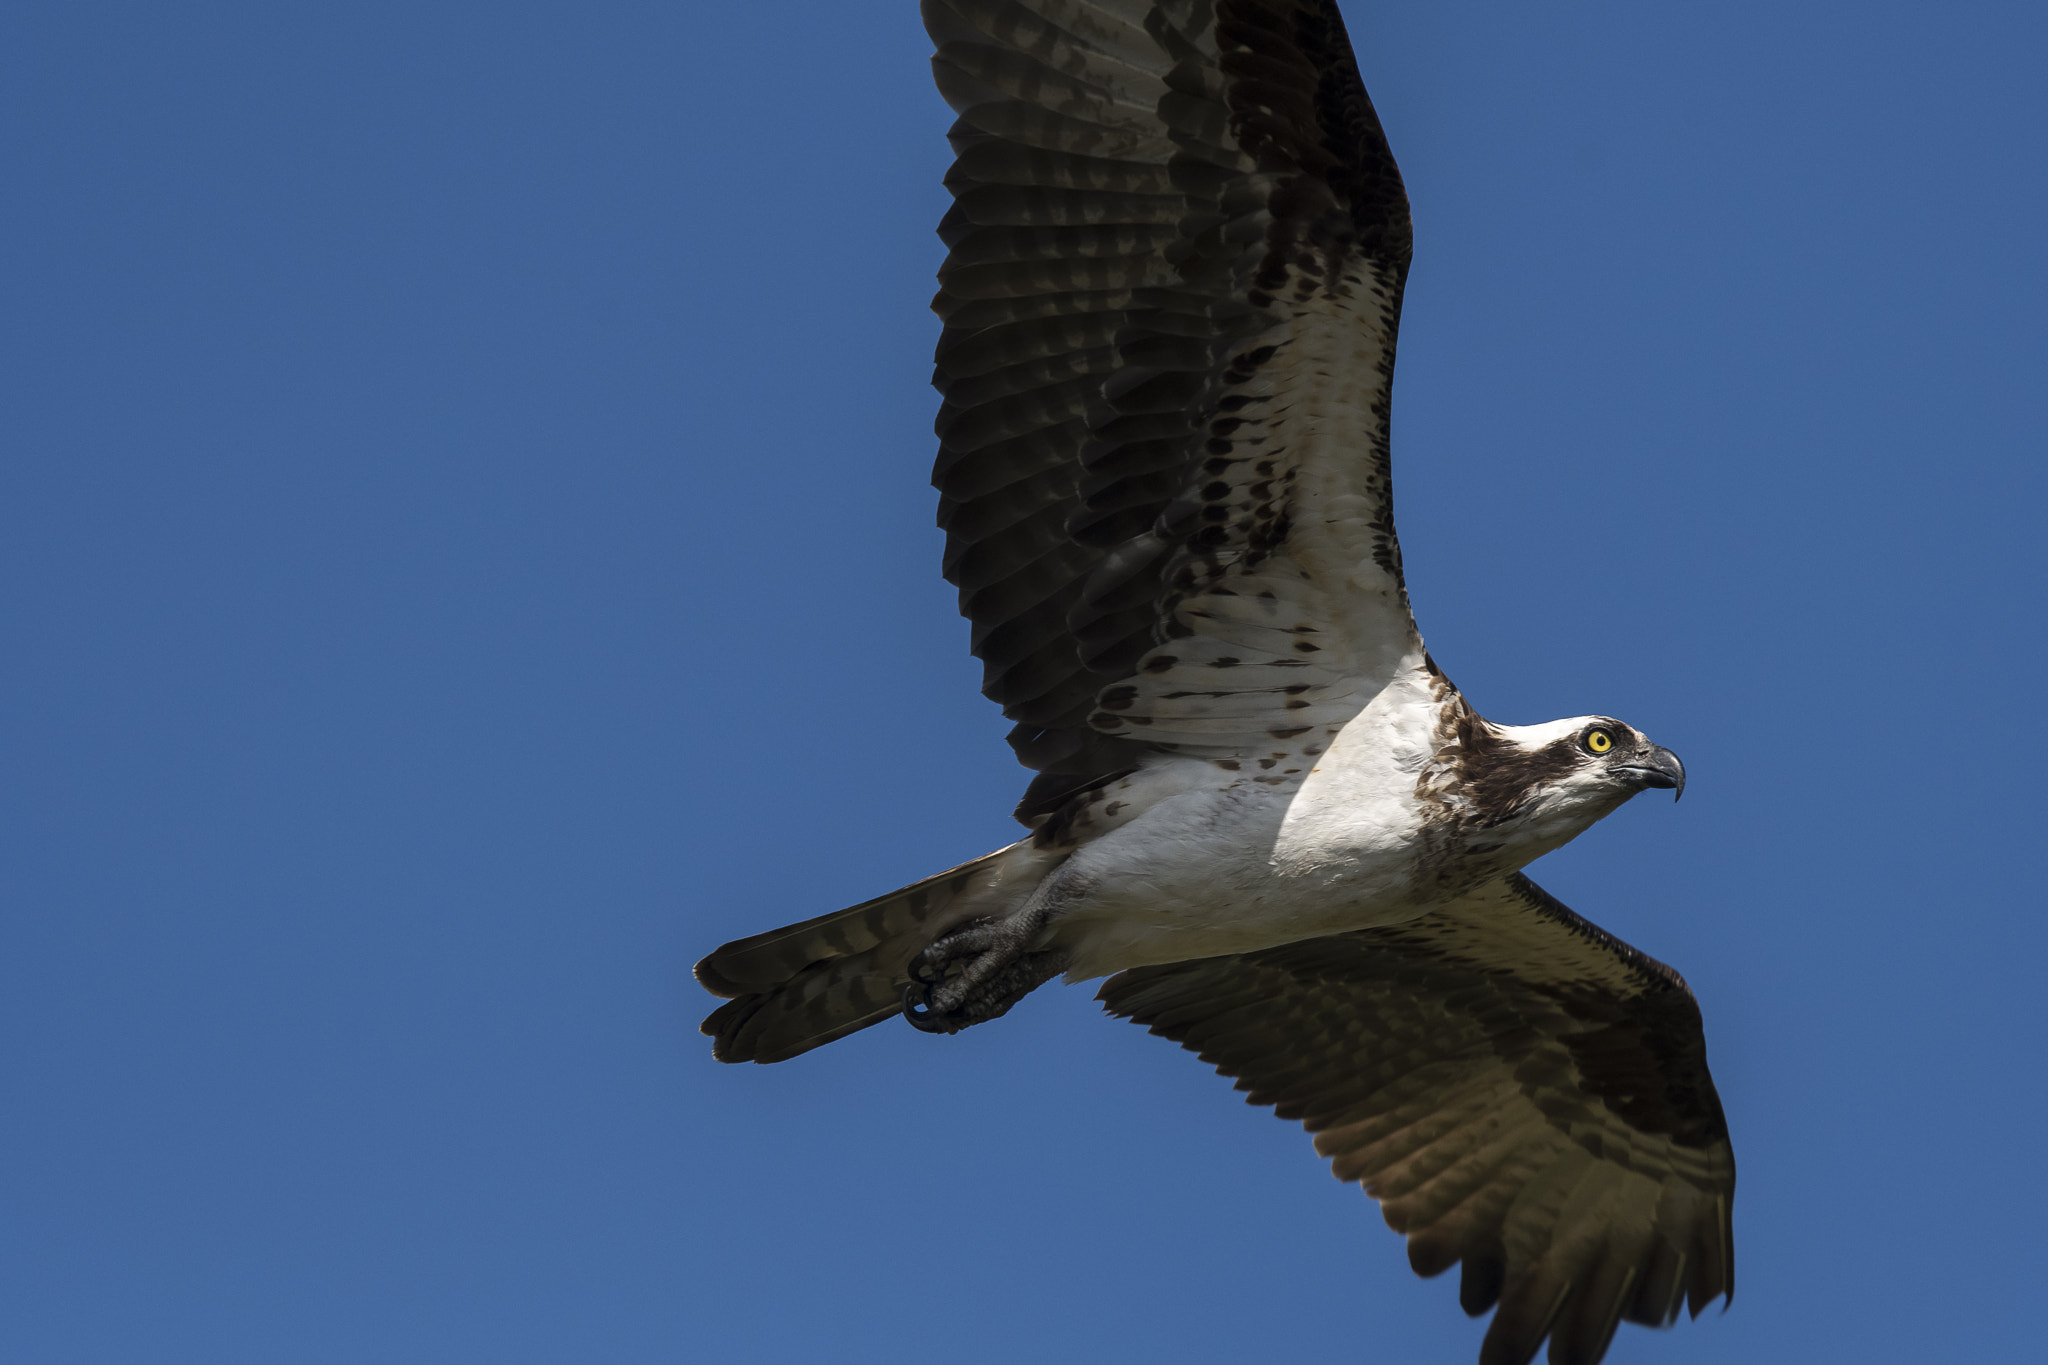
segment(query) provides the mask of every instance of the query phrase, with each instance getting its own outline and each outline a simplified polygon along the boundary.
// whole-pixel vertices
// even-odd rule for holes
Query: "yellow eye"
[[[1613,748],[1613,740],[1610,734],[1603,729],[1594,729],[1587,734],[1584,741],[1586,748],[1594,754],[1604,754]]]

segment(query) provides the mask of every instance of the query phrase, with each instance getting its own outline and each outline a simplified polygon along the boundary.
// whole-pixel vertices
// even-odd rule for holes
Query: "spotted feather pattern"
[[[1405,924],[1300,942],[1260,952],[1124,971],[1101,988],[1106,1007],[1194,1050],[1260,1103],[1304,1124],[1339,1178],[1361,1183],[1396,1231],[1406,1234],[1413,1268],[1431,1276],[1463,1261],[1461,1304],[1474,1316],[1499,1304],[1482,1349],[1481,1365],[1528,1361],[1547,1336],[1554,1365],[1595,1365],[1621,1319],[1662,1326],[1688,1301],[1693,1313],[1733,1289],[1733,1153],[1707,1065],[1699,1009],[1677,974],[1583,920],[1516,873]]]
[[[1411,248],[1407,200],[1332,0],[924,0],[937,86],[958,114],[937,311],[946,322],[937,353],[940,525],[988,695],[1004,705],[1019,758],[1044,774],[1019,814],[1049,809],[1048,799],[1165,749],[1221,758],[1264,750],[1277,732],[1342,725],[1419,642],[1409,613],[1391,514],[1388,409],[1400,300]]]

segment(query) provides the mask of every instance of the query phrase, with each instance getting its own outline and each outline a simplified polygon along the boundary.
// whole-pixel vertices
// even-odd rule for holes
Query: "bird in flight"
[[[1407,196],[1333,0],[922,0],[939,90],[955,112],[936,365],[943,564],[1030,782],[1015,813],[1030,833],[1017,843],[875,900],[725,945],[697,964],[697,980],[726,1001],[703,1024],[721,1061],[779,1062],[896,1015],[940,1035],[997,1018],[1050,978],[1100,979],[1104,1006],[1197,1053],[1260,1103],[1304,1124],[1339,1178],[1363,1185],[1425,1276],[1459,1265],[1465,1312],[1493,1310],[1481,1365],[1528,1361],[1547,1338],[1555,1365],[1598,1362],[1621,1319],[1660,1326],[1732,1292],[1733,1156],[1694,997],[1678,974],[1574,914],[1520,872],[1647,788],[1683,792],[1680,760],[1626,722],[1597,715],[1515,727],[1483,719],[1428,654],[1410,611],[1391,507],[1389,416],[1397,327],[1412,238]]]

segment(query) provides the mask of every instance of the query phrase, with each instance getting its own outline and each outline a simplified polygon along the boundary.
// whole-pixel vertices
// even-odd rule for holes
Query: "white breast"
[[[1078,849],[1065,872],[1088,889],[1055,926],[1055,941],[1075,953],[1071,979],[1083,979],[1134,966],[1239,952],[1411,918],[1427,909],[1415,899],[1423,815],[1415,794],[1416,776],[1432,750],[1436,711],[1433,689],[1419,656],[1330,740],[1329,746],[1280,782],[1253,770],[1229,773],[1206,761],[1184,760],[1165,766],[1159,786],[1170,793],[1122,827]]]
[[[1422,826],[1422,811],[1416,795],[1417,779],[1435,751],[1438,710],[1434,679],[1425,670],[1419,649],[1356,717],[1343,727],[1292,798],[1271,856],[1277,873],[1292,879],[1352,884],[1367,900],[1405,892],[1411,852]]]

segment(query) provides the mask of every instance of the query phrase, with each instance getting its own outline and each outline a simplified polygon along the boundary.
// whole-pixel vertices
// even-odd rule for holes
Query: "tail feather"
[[[702,1031],[714,1037],[714,1056],[721,1061],[775,1062],[794,1056],[898,1014],[907,978],[903,973],[877,970],[874,950],[842,958],[812,963],[779,988],[730,1000],[707,1017]]]
[[[995,884],[1004,848],[860,905],[726,944],[696,964],[695,977],[709,992],[730,998],[704,1021],[702,1032],[714,1038],[714,1057],[726,1062],[785,1060],[885,1019],[899,1011],[909,960],[949,918],[956,918],[974,894]]]

